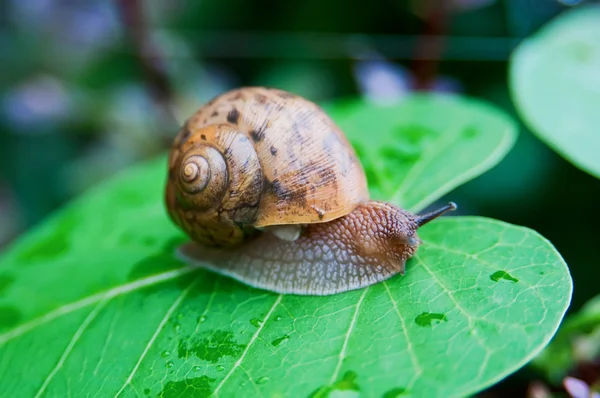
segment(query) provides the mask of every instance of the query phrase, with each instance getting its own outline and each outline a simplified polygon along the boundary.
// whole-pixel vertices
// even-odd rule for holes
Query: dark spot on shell
[[[240,115],[239,111],[235,108],[234,108],[228,113],[227,117],[227,121],[233,124],[235,124],[237,125]]]
[[[331,168],[323,167],[318,169],[318,174],[320,178],[321,176],[321,185],[326,185],[330,184],[336,188],[337,190],[337,178],[334,172]]]
[[[250,163],[252,160],[252,158],[251,157],[247,157],[244,161],[244,162],[241,167],[242,170],[248,170]]]
[[[285,195],[285,192],[282,187],[281,184],[278,179],[275,179],[269,184],[273,191],[277,196],[281,196]]]
[[[273,191],[280,201],[284,201],[295,202],[301,206],[307,206],[306,193],[306,178],[302,175],[297,176],[298,181],[298,185],[299,189],[295,191],[292,191],[286,188],[280,183],[278,179],[274,179],[271,184]]]
[[[262,128],[258,130],[251,130],[249,134],[254,142],[259,142],[263,140],[265,135],[264,132],[264,128]]]
[[[271,146],[270,149],[270,153],[274,156],[276,156],[277,152],[277,149],[273,146]]]
[[[233,211],[232,220],[241,226],[253,223],[256,219],[256,215],[260,202],[260,201],[255,202],[250,204],[238,203]]]
[[[275,192],[275,189],[273,183],[269,179],[265,177],[263,180],[263,191]]]
[[[208,119],[206,118],[205,118],[202,123],[203,124],[207,124]]]
[[[243,96],[242,92],[238,90],[230,99],[231,100],[238,100],[242,98]]]
[[[259,103],[264,104],[267,102],[267,97],[265,95],[261,94],[257,94],[256,93],[255,98]]]
[[[211,115],[211,117],[217,117],[219,115],[218,111],[214,111]]]
[[[185,127],[185,129],[182,133],[179,143],[181,145],[185,143],[189,138],[191,135],[191,131],[188,129],[190,128]]]
[[[229,215],[231,220],[242,225],[249,225],[256,221],[257,214],[260,203],[261,195],[263,191],[263,176],[259,173],[254,173],[252,181],[248,184],[243,192],[235,192],[236,199],[234,208],[230,210]]]
[[[206,136],[203,134],[202,133],[201,138],[202,140],[206,140]]]

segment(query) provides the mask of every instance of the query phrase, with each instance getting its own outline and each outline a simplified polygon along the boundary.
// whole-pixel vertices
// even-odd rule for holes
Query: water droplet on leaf
[[[506,271],[500,270],[490,275],[490,279],[496,282],[498,282],[502,279],[513,282],[515,283],[519,281],[518,279],[513,277],[508,273]]]
[[[222,365],[219,365],[216,367],[217,371],[224,371],[225,369],[226,368]]]
[[[167,350],[165,352],[164,350],[161,354],[161,357],[166,358],[170,356],[171,354],[171,352]]]
[[[286,343],[291,338],[287,335],[286,335],[273,340],[271,344],[276,347]]]
[[[283,317],[279,315],[275,317],[275,321],[280,321],[282,318]]]
[[[254,318],[250,320],[250,322],[253,326],[257,327],[260,327],[261,323],[262,322],[258,319]]]
[[[168,368],[172,368],[174,365],[175,364],[171,361],[169,361],[166,363],[166,367]]]
[[[205,316],[200,316],[198,319],[198,323],[204,323],[206,321],[207,317]]]
[[[199,372],[201,369],[201,367],[196,365],[197,366],[195,366],[191,369],[196,372]]]
[[[265,376],[258,378],[256,381],[257,384],[264,384],[270,381],[270,377],[266,376]]]
[[[426,327],[441,323],[447,321],[447,317],[444,314],[423,312],[415,318],[415,323],[420,326]]]
[[[397,398],[403,395],[405,395],[407,389],[399,387],[401,388],[394,388],[384,393],[383,398]]]
[[[177,332],[180,330],[181,326],[179,323],[175,323],[173,329],[174,327],[174,331]]]

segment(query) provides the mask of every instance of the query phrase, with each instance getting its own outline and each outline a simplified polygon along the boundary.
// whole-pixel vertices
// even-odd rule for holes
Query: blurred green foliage
[[[8,0],[0,5],[0,56],[3,62],[0,77],[0,245],[7,243],[68,201],[119,170],[163,151],[184,118],[204,101],[229,88],[241,85],[268,85],[288,89],[320,102],[336,97],[362,96],[378,99],[403,95],[416,87],[459,92],[495,102],[519,120],[508,93],[508,61],[515,46],[553,18],[585,1],[496,0],[412,1],[375,2],[372,7],[353,7],[339,0],[271,3],[264,0],[193,0],[128,2],[49,0]],[[600,194],[600,181],[580,170],[548,148],[523,125],[515,147],[498,167],[453,192],[453,199],[461,204],[461,212],[491,217],[532,228],[551,240],[568,263],[575,282],[572,312],[598,293],[597,224],[594,219]],[[148,69],[148,65],[166,78],[166,86]],[[442,41],[427,40],[424,35],[437,35]],[[516,390],[521,391],[523,384],[517,381]]]

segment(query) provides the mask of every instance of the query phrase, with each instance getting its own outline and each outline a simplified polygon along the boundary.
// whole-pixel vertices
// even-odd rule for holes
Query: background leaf
[[[358,151],[364,166],[373,198],[390,201],[407,209],[417,212],[461,184],[483,173],[498,163],[512,147],[516,139],[517,129],[513,121],[502,112],[480,101],[453,95],[438,95],[419,94],[409,96],[392,103],[378,104],[362,100],[337,101],[326,108],[338,123]]]
[[[334,391],[367,396],[465,396],[493,383],[529,361],[553,336],[570,300],[571,282],[566,265],[554,248],[536,232],[485,218],[448,216],[421,229],[423,244],[417,256],[409,262],[407,274],[369,288],[327,297],[282,296],[247,287],[234,281],[182,264],[173,257],[173,248],[186,239],[168,220],[161,200],[167,165],[164,157],[124,173],[82,197],[12,245],[0,260],[0,396],[80,396],[88,394],[131,396],[205,396],[214,391],[223,396],[309,396],[325,396]]]
[[[597,367],[597,359],[600,354],[600,295],[593,298],[574,314],[567,317],[563,322],[559,331],[552,341],[532,363],[537,369],[543,371],[548,379],[557,384],[580,364],[593,364]]]
[[[562,14],[524,42],[520,46],[513,54],[510,65],[510,82],[512,95],[518,110],[526,123],[539,138],[576,166],[593,175],[600,178],[600,134],[597,129],[600,124],[600,115],[597,110],[600,106],[600,42],[600,6],[577,8]]]

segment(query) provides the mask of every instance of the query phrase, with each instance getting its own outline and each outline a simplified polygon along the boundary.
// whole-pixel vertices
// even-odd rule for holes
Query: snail
[[[177,248],[177,256],[184,261],[232,278],[253,287],[280,293],[303,295],[330,295],[368,286],[405,272],[406,261],[413,256],[421,242],[416,232],[419,227],[456,207],[453,202],[428,214],[416,215],[392,204],[370,199],[364,170],[351,144],[337,125],[318,105],[300,96],[275,88],[243,87],[220,94],[203,106],[185,122],[173,141],[168,160],[168,175],[165,190],[165,202],[169,218],[191,239]]]

